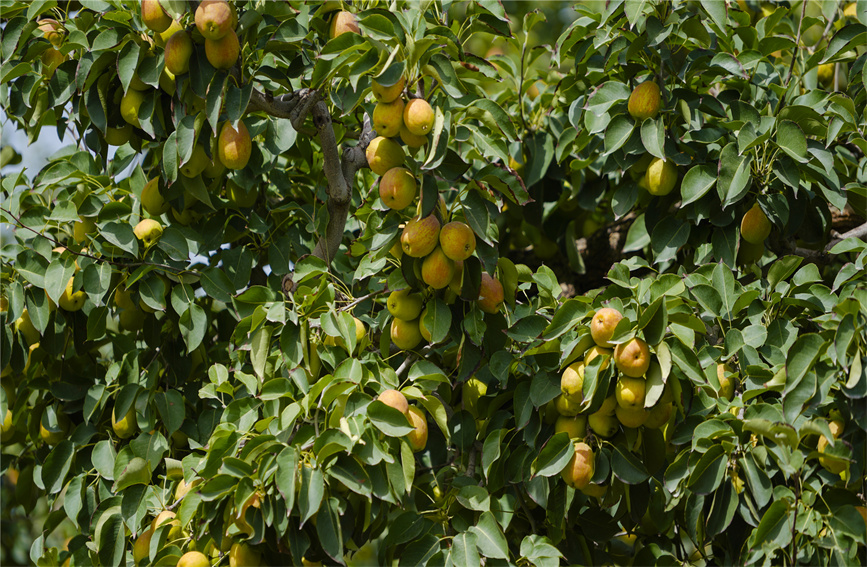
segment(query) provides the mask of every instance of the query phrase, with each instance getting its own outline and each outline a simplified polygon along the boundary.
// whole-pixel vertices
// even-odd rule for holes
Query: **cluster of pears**
[[[668,423],[674,412],[673,396],[667,384],[657,404],[650,408],[645,408],[646,388],[645,376],[651,364],[651,353],[646,342],[637,337],[615,346],[610,342],[618,322],[624,317],[618,310],[606,307],[598,310],[591,319],[590,334],[595,345],[586,351],[584,359],[568,366],[561,375],[561,394],[551,402],[558,415],[555,422],[555,433],[566,432],[571,438],[581,440],[588,434],[588,428],[599,437],[610,438],[618,432],[621,425],[628,428],[637,428],[642,426],[653,429],[661,428]],[[597,357],[601,357],[600,371],[605,370],[613,360],[618,373],[614,394],[607,397],[597,411],[588,415],[581,414],[581,407],[584,401],[583,385],[585,369]],[[586,465],[582,456],[590,448],[586,446],[576,450],[576,456],[563,474],[569,484],[580,489],[586,488],[589,478],[575,479],[576,470],[589,471],[592,478],[592,465]]]
[[[678,176],[677,166],[670,160],[654,157],[649,154],[645,155],[630,171],[632,175],[642,175],[638,180],[638,185],[654,196],[664,196],[669,194],[677,184]],[[652,80],[647,80],[635,87],[628,100],[627,107],[629,114],[638,122],[656,117],[659,113],[661,105],[661,92],[659,86]]]
[[[410,424],[414,429],[406,435],[407,440],[414,453],[421,451],[426,447],[428,436],[428,427],[425,413],[418,406],[410,406],[404,394],[399,391],[392,389],[387,389],[377,396],[377,400],[401,412],[406,417]]]

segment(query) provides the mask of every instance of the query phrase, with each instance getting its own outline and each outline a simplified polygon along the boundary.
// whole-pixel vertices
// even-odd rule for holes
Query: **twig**
[[[352,308],[362,302],[368,299],[387,292],[390,291],[386,288],[373,292],[361,297],[354,300],[350,303],[340,308],[339,311],[346,311]]]
[[[838,243],[848,238],[859,238],[863,239],[867,234],[867,223],[865,223],[842,234],[837,238],[831,240],[825,248],[823,252],[828,252]]]
[[[774,116],[778,115],[782,108],[785,100],[786,94],[788,92],[789,84],[793,74],[794,65],[797,58],[795,53],[793,52],[785,83],[785,88],[782,93],[778,102],[778,104],[774,112]],[[807,3],[806,1],[802,3],[801,17],[798,26],[798,30],[796,40],[796,46],[800,45],[801,34],[806,10]]]
[[[4,212],[14,219],[16,223],[20,228],[28,230],[36,235],[53,243],[58,247],[62,247],[69,252],[74,255],[91,259],[95,261],[126,267],[151,266],[180,273],[186,272],[190,270],[177,268],[172,266],[141,261],[123,261],[94,256],[90,254],[81,252],[77,252],[68,248],[61,242],[54,238],[41,233],[23,223],[20,218],[13,214],[10,210],[0,207],[0,211]]]

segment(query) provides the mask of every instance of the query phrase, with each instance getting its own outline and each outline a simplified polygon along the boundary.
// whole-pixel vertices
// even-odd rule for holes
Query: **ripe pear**
[[[641,121],[648,118],[653,118],[658,115],[660,108],[660,87],[654,82],[650,80],[642,83],[635,88],[631,94],[628,101],[628,111],[631,116],[638,121]]]
[[[617,310],[612,308],[602,308],[595,313],[591,320],[590,328],[591,336],[596,344],[601,347],[611,348],[613,345],[609,342],[619,321],[623,318],[622,314]]]
[[[169,210],[170,205],[163,197],[159,189],[160,177],[154,177],[146,183],[142,190],[141,199],[141,205],[148,214],[152,216],[160,216]]]
[[[649,348],[646,342],[637,337],[616,346],[614,352],[614,361],[617,369],[628,377],[637,378],[644,376],[649,368],[651,359]]]
[[[615,409],[615,415],[619,422],[626,427],[633,428],[639,427],[645,423],[649,416],[649,412],[642,407],[628,408],[618,405]]]
[[[177,567],[210,567],[210,562],[207,556],[198,551],[188,551],[178,560]],[[246,563],[243,565],[252,565],[252,563]]]
[[[770,234],[772,226],[768,218],[756,202],[743,217],[741,223],[741,236],[743,240],[753,245],[762,244]]]
[[[421,342],[423,338],[420,331],[418,319],[411,321],[405,321],[395,318],[391,322],[390,334],[392,341],[397,347],[403,350],[411,350],[417,347]]]
[[[247,544],[242,542],[238,542],[233,544],[229,552],[229,567],[257,567],[261,565],[261,553],[257,552],[254,548]]]
[[[819,459],[821,466],[830,472],[835,474],[839,474],[846,470],[847,465],[844,460],[831,456],[826,456],[825,453],[830,443],[826,436],[822,435],[819,439],[817,445],[817,450],[820,454]]]
[[[380,102],[375,106],[372,119],[373,126],[378,135],[390,138],[398,135],[403,124],[403,119],[404,103],[402,99],[397,98],[390,103]]]
[[[585,366],[583,361],[570,364],[562,373],[560,385],[562,394],[574,403],[581,404],[584,398],[583,393],[584,371]]]
[[[677,168],[671,160],[663,160],[659,158],[654,158],[645,173],[645,188],[651,194],[657,196],[664,196],[669,194],[674,188],[678,179],[678,175]]]
[[[61,23],[54,19],[47,18],[38,20],[38,28],[46,39],[56,47],[60,47],[63,42],[64,27]]]
[[[403,91],[405,84],[405,78],[401,77],[398,82],[390,86],[382,86],[375,78],[372,82],[372,93],[375,99],[380,102],[389,103],[397,99]],[[402,116],[401,118],[401,125],[402,123]]]
[[[194,178],[201,174],[211,161],[204,148],[201,144],[195,144],[193,151],[189,159],[181,166],[180,171],[185,177]]]
[[[412,204],[417,194],[417,184],[415,178],[408,169],[400,167],[396,167],[387,171],[381,178],[379,184],[379,194],[382,202],[392,210],[401,210]]]
[[[229,31],[234,29],[234,17],[232,9],[226,1],[222,0],[203,0],[199,5],[195,13],[195,20],[196,26],[204,38],[212,40],[218,40],[224,37]]]
[[[351,33],[360,34],[360,29],[357,23],[356,17],[353,13],[346,11],[340,11],[333,17],[330,28],[330,37],[333,39],[344,33]]]
[[[150,247],[158,241],[162,234],[162,225],[157,221],[153,219],[143,219],[138,223],[134,229],[135,236],[144,243],[146,247]]]
[[[132,405],[122,419],[118,420],[117,419],[114,407],[112,411],[112,428],[116,435],[121,439],[127,439],[133,436],[137,429],[136,414],[133,406]]]
[[[392,389],[387,389],[378,395],[377,399],[387,405],[397,410],[406,415],[408,414],[409,410],[408,402],[404,394],[399,391]]]
[[[433,109],[427,101],[423,99],[412,99],[405,105],[403,117],[403,121],[410,133],[419,136],[426,136],[432,129],[434,124],[435,116]]]
[[[603,361],[600,367],[600,371],[601,371],[607,368],[609,364],[614,351],[610,349],[597,346],[592,346],[585,354],[584,363],[585,367],[589,366],[592,360],[598,356],[602,357]]]
[[[122,330],[130,332],[135,332],[140,330],[143,328],[146,317],[146,313],[138,307],[133,307],[133,308],[121,310],[119,317],[119,325]]]
[[[412,149],[422,148],[427,142],[427,136],[418,136],[412,133],[403,125],[400,130],[399,135],[404,144]]]
[[[149,557],[149,552],[150,542],[153,535],[153,530],[149,528],[141,534],[136,540],[133,545],[132,551],[134,562],[137,565],[145,559]]]
[[[479,298],[476,303],[484,312],[492,314],[498,312],[504,301],[504,290],[502,285],[499,280],[491,276],[486,272],[482,272],[479,294]]]
[[[646,392],[646,383],[644,379],[640,378],[632,378],[628,376],[621,376],[616,385],[615,392],[615,396],[619,406],[628,409],[634,409],[643,408]]]
[[[366,150],[366,159],[371,170],[376,174],[381,176],[385,175],[388,170],[403,165],[405,157],[404,151],[397,143],[390,139],[382,136],[379,136],[370,142]]]
[[[33,324],[27,308],[24,308],[21,315],[19,317],[15,322],[13,326],[14,331],[22,335],[28,345],[38,344],[40,338],[40,334]]]
[[[440,224],[438,219],[432,214],[420,219],[416,216],[406,224],[401,235],[401,245],[404,253],[412,257],[419,258],[425,257],[432,252],[437,246],[440,229]]]
[[[107,143],[112,146],[121,146],[129,142],[132,136],[133,129],[131,124],[124,124],[121,128],[107,127],[104,136]]]
[[[75,222],[73,226],[73,238],[76,243],[80,244],[84,242],[87,235],[94,233],[96,229],[96,226],[93,220],[85,217],[80,217],[80,220]]]
[[[52,47],[43,52],[41,58],[43,65],[43,75],[49,78],[51,77],[58,66],[66,60],[66,56],[59,50]]]
[[[719,363],[716,368],[718,381],[720,385],[719,396],[730,401],[732,400],[734,396],[735,382],[737,378],[737,374],[731,366],[727,364]]]
[[[240,55],[240,45],[238,37],[234,30],[230,30],[219,40],[205,39],[205,50],[207,59],[214,68],[220,70],[227,70],[232,68],[237,61]]]
[[[422,336],[425,341],[432,343],[432,334],[425,324],[424,320],[428,313],[431,306],[426,306],[420,315],[419,320],[419,329]]]
[[[671,402],[664,403],[660,400],[657,405],[650,409],[648,416],[644,424],[645,427],[651,429],[658,429],[665,425],[669,420],[673,412],[673,403]]]
[[[426,446],[428,435],[428,425],[424,413],[418,408],[414,406],[410,406],[407,415],[411,424],[415,429],[407,434],[407,439],[414,452],[422,451]]]
[[[141,15],[142,21],[146,27],[158,33],[165,31],[171,24],[173,20],[165,11],[158,0],[142,0],[141,5]]]
[[[588,424],[595,434],[604,438],[611,438],[618,430],[618,421],[615,415],[608,415],[601,412],[592,413],[588,418]]]
[[[157,46],[161,47],[165,47],[166,43],[171,37],[173,35],[184,28],[177,20],[173,20],[169,27],[165,31],[157,33],[154,37],[154,42]]]
[[[73,312],[81,310],[85,303],[87,295],[85,291],[81,290],[77,291],[73,291],[73,287],[74,277],[70,277],[68,282],[63,292],[58,300],[59,307],[69,312]]]
[[[459,296],[462,292],[463,270],[463,261],[456,261],[454,275],[452,279],[449,283],[449,288],[454,294]]]
[[[474,251],[476,246],[475,236],[473,231],[467,224],[457,221],[452,221],[443,226],[439,236],[440,246],[447,257],[456,261],[463,261],[470,257]]]
[[[487,384],[474,375],[461,385],[461,398],[464,410],[468,412],[476,419],[480,418],[480,411],[479,402],[487,393]]]
[[[189,484],[182,478],[176,487],[174,495],[176,501],[182,499],[196,486],[201,483],[202,479],[198,478],[193,479]]]
[[[182,30],[171,36],[167,42],[165,48],[165,67],[174,75],[180,75],[188,72],[190,60],[193,52],[193,43],[191,38],[187,32]]]
[[[454,275],[455,267],[455,262],[446,256],[441,247],[438,247],[424,259],[422,266],[422,280],[435,289],[443,289],[448,286]]]
[[[123,96],[121,100],[120,109],[122,118],[128,123],[137,128],[141,126],[138,115],[139,110],[145,99],[145,95],[143,92],[130,88]]]
[[[160,526],[170,525],[166,541],[173,541],[183,536],[183,530],[179,520],[176,519],[176,515],[173,511],[163,510],[154,519],[151,524],[151,530],[156,531]]]
[[[255,205],[258,195],[257,187],[253,187],[249,190],[246,190],[232,180],[228,180],[226,186],[227,193],[229,199],[235,206],[245,208]]]
[[[589,485],[595,471],[595,456],[590,446],[583,442],[577,442],[574,446],[574,453],[566,466],[560,474],[566,483],[566,484],[576,489],[582,489]]]
[[[554,425],[554,429],[555,433],[565,432],[569,435],[570,439],[582,439],[586,436],[587,422],[587,416],[581,415],[572,416],[572,417],[560,415],[557,418]]]
[[[236,170],[243,169],[249,161],[252,150],[252,141],[248,130],[243,121],[239,121],[237,129],[227,121],[221,128],[217,145],[219,161],[229,169]]]
[[[580,412],[580,404],[573,401],[569,398],[562,394],[555,397],[555,408],[561,416],[572,417],[577,416]]]
[[[393,317],[407,321],[411,321],[418,318],[422,312],[423,302],[421,295],[417,293],[412,293],[410,288],[406,288],[391,292],[387,300],[387,306],[388,310]]]
[[[57,424],[50,424],[44,415],[40,422],[40,438],[48,445],[56,445],[67,438],[70,425],[69,418],[63,413],[57,412]]]

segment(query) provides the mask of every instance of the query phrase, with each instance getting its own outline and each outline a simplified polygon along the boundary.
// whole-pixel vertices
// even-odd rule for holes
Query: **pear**
[[[405,157],[404,151],[397,143],[390,139],[382,136],[379,136],[371,141],[366,150],[366,156],[370,169],[376,174],[382,176],[386,174],[390,169],[403,165]]]
[[[234,29],[234,17],[232,9],[226,1],[222,0],[203,0],[199,5],[195,13],[195,20],[196,26],[204,38],[212,40],[218,40],[227,35],[229,31]]]
[[[429,103],[423,99],[412,99],[405,105],[404,110],[403,121],[410,133],[419,136],[425,136],[430,132],[434,125],[435,115],[433,110]]]
[[[189,64],[193,51],[193,43],[191,38],[186,31],[179,31],[170,37],[165,46],[165,67],[174,75],[180,75],[189,72]]]
[[[487,272],[483,272],[482,275],[479,293],[478,306],[485,312],[493,314],[498,312],[504,301],[504,290],[502,285],[499,280],[491,276]]]
[[[134,229],[135,236],[145,244],[145,246],[150,247],[158,241],[162,234],[162,225],[157,221],[153,219],[143,219],[138,223]]]
[[[409,170],[401,167],[396,167],[387,171],[381,178],[379,184],[379,195],[384,204],[393,210],[401,210],[407,207],[414,201],[417,194],[417,184],[415,178]]]
[[[419,258],[425,257],[432,252],[437,245],[439,239],[440,225],[439,220],[432,214],[422,219],[416,217],[407,222],[401,235],[401,245],[404,253],[412,257]]]
[[[358,26],[355,15],[353,13],[346,11],[340,11],[333,17],[330,29],[330,37],[333,39],[344,33],[353,33],[360,34],[360,29]]]
[[[372,119],[374,128],[378,135],[391,138],[398,135],[403,124],[403,119],[404,103],[402,99],[398,98],[390,102],[380,102],[375,106]]]
[[[252,151],[252,141],[248,130],[243,121],[239,121],[237,128],[233,127],[230,122],[226,121],[222,126],[220,132],[217,145],[219,161],[228,169],[236,170],[243,169],[249,161]]]
[[[393,85],[387,86],[382,85],[374,79],[372,82],[372,94],[377,101],[385,103],[390,103],[399,97],[405,86],[405,78],[401,77],[398,82]]]
[[[158,0],[142,0],[141,5],[141,18],[146,27],[158,33],[163,32],[170,27],[173,20],[165,11]]]
[[[435,289],[442,289],[448,286],[454,275],[455,267],[454,261],[447,257],[440,246],[439,246],[424,259],[422,266],[422,277],[423,281]]]
[[[407,288],[406,289],[398,290],[391,292],[387,300],[387,306],[388,310],[393,317],[407,321],[417,319],[421,314],[423,303],[421,295],[417,293],[411,293],[411,289]]]
[[[205,40],[205,49],[207,59],[215,69],[222,70],[227,70],[232,68],[237,61],[240,55],[240,45],[239,40],[234,30],[229,30],[227,34],[220,39],[216,40],[208,39]]]
[[[463,261],[470,257],[474,251],[476,246],[475,236],[473,231],[467,224],[457,221],[452,221],[443,226],[439,236],[440,245],[445,255],[449,258],[456,261]]]

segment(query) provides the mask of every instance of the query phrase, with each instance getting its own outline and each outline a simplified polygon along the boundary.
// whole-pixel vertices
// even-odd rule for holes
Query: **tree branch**
[[[867,234],[867,222],[850,230],[845,233],[839,235],[839,237],[831,240],[825,248],[824,252],[829,252],[837,243],[848,238],[857,238],[864,239]]]

